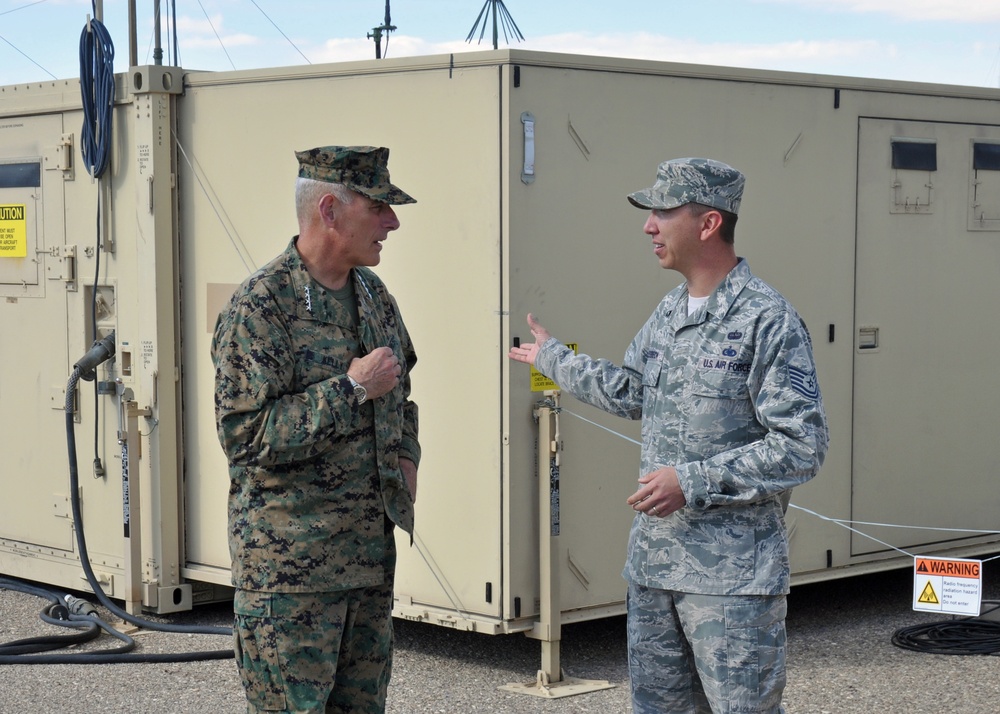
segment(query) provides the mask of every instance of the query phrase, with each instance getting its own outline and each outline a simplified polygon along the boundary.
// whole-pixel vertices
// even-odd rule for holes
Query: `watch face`
[[[367,392],[366,388],[359,384],[354,378],[347,374],[347,377],[351,384],[353,392],[359,403],[363,403],[367,398]]]

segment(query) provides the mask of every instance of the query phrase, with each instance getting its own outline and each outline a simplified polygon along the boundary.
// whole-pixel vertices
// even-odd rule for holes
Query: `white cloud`
[[[1000,21],[1000,0],[904,0],[834,0],[757,0],[763,3],[775,3],[797,5],[832,12],[879,13],[893,16],[902,20],[923,21],[951,21],[967,23]]]
[[[189,35],[184,38],[181,43],[182,49],[187,48],[219,48],[220,44],[228,49],[239,47],[258,46],[262,44],[259,37],[243,33],[236,33],[232,34],[222,34],[217,38],[214,34],[204,35]]]
[[[177,31],[181,39],[181,49],[212,48],[219,48],[220,44],[228,49],[251,46],[258,46],[262,44],[261,38],[253,34],[242,32],[228,32],[224,27],[224,22],[222,16],[217,14],[208,18],[194,18],[187,16],[178,17]]]
[[[706,64],[730,64],[751,65],[755,62],[842,59],[856,59],[874,55],[889,56],[890,48],[873,40],[857,41],[797,41],[768,44],[704,43],[648,33],[615,33],[609,34],[565,33],[528,39],[526,42],[500,46],[550,52]],[[491,44],[459,41],[432,44],[414,36],[399,35],[391,38],[386,57],[399,57],[467,52],[492,49]],[[374,44],[368,39],[329,39],[321,48],[307,53],[313,62],[349,61],[374,58]]]
[[[939,48],[916,53],[893,42],[874,40],[800,40],[770,43],[706,43],[649,33],[565,33],[528,39],[526,42],[500,46],[558,53],[613,57],[830,75],[836,75],[989,86],[995,84],[990,78],[994,71],[972,71],[967,58],[934,55]],[[375,59],[373,41],[362,38],[330,38],[320,45],[299,44],[300,48],[313,64]],[[392,35],[385,56],[390,58],[470,52],[491,49],[491,43],[456,41],[433,43],[408,35]],[[273,56],[279,45],[268,41],[256,54],[257,66],[300,62],[283,47],[280,57]],[[995,48],[983,46],[968,49],[977,56],[987,59],[996,52]],[[211,34],[198,42],[199,47],[217,51],[218,41]]]

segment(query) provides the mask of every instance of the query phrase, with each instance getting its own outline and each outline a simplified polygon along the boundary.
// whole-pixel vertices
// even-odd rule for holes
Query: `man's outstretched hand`
[[[540,346],[549,339],[551,338],[551,334],[540,324],[536,321],[533,315],[529,313],[527,317],[527,322],[530,330],[535,341],[532,343],[523,343],[516,347],[511,348],[507,356],[513,360],[533,365],[537,356]]]

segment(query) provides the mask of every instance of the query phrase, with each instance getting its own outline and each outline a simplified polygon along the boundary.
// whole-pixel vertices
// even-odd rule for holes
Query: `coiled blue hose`
[[[81,141],[82,156],[89,172],[95,178],[101,178],[109,163],[111,144],[112,119],[115,94],[114,71],[114,46],[108,31],[101,21],[92,18],[82,32],[80,43],[80,79],[84,119]]]

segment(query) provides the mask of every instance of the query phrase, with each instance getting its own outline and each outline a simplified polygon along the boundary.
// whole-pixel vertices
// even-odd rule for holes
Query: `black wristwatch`
[[[347,376],[353,388],[353,392],[357,400],[359,405],[364,403],[367,399],[367,392],[366,388],[358,383],[354,378],[347,374]]]

